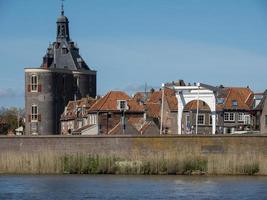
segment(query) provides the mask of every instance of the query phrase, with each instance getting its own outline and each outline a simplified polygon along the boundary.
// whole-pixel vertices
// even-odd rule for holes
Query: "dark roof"
[[[88,65],[85,63],[83,59],[79,53],[79,48],[75,45],[73,41],[70,40],[69,25],[68,17],[64,16],[64,11],[63,11],[57,20],[57,36],[56,41],[51,44],[50,43],[46,53],[43,58],[43,61],[41,65],[41,68],[52,69],[50,70],[56,69],[60,69],[76,71],[84,71],[91,72],[95,73],[95,71],[90,69]]]
[[[125,122],[125,131],[123,134],[123,126],[121,122],[121,121],[113,128],[110,130],[108,134],[113,135],[121,135],[125,134],[130,135],[138,135],[140,134],[138,130],[126,119]]]
[[[260,102],[255,109],[256,110],[262,110],[264,107],[265,103],[267,100],[267,88],[263,94],[263,97]]]
[[[94,126],[97,126],[94,124],[90,124],[86,125],[80,128],[73,131],[73,134],[81,134],[82,131]]]
[[[143,135],[159,135],[160,131],[158,126],[156,125],[154,121],[147,121],[142,125],[144,126],[140,129],[140,133]]]

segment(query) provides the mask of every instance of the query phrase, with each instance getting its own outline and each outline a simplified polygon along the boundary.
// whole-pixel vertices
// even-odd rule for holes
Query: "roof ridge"
[[[109,134],[113,131],[120,125],[121,121],[120,121],[107,133]]]
[[[111,93],[111,91],[105,96],[106,98],[103,103],[98,110],[102,110],[101,109],[107,101],[107,100]]]
[[[246,104],[249,98],[253,93],[252,94],[251,90],[245,101]]]

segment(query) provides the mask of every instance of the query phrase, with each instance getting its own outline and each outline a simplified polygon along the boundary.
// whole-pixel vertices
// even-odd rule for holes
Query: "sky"
[[[136,91],[144,91],[146,83],[149,87],[159,88],[162,83],[183,79],[186,83],[200,82],[212,85],[219,85],[245,87],[249,86],[254,92],[261,92],[267,88],[267,0],[136,0],[132,1],[122,0],[64,0],[64,6],[65,14],[70,22],[70,35],[72,40],[77,43],[82,56],[91,69],[97,70],[97,94],[102,95],[111,90],[124,90],[130,95]],[[60,13],[61,0],[0,0],[0,106],[9,107],[13,106],[24,107],[24,67],[39,67],[49,43],[55,41],[56,35],[56,20]]]

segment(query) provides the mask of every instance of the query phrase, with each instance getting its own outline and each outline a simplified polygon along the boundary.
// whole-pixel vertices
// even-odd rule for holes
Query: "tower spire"
[[[64,0],[61,0],[61,14],[63,17],[64,13],[64,2],[63,4]]]
[[[69,41],[70,40],[69,33],[69,28],[68,24],[69,22],[67,17],[65,16],[64,15],[64,6],[63,2],[66,0],[61,0],[62,4],[61,2],[61,15],[58,17],[57,22],[57,40],[67,39],[65,40]]]

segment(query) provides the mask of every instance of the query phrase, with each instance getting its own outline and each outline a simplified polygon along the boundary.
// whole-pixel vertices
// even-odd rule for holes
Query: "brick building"
[[[111,135],[120,135],[124,134],[131,135],[159,135],[159,130],[158,125],[149,116],[145,111],[145,105],[141,102],[134,98],[129,97],[126,93],[119,91],[110,91],[105,95],[97,100],[95,99],[88,104],[85,98],[75,101],[70,101],[66,107],[64,112],[61,118],[62,134],[94,135],[102,134]],[[80,113],[76,111],[80,109]]]
[[[35,134],[39,135],[50,134],[60,134],[60,115],[64,112],[64,108],[68,102],[77,98],[78,99],[88,96],[95,97],[96,95],[96,71],[90,69],[89,67],[82,58],[79,53],[79,49],[71,39],[69,31],[69,23],[68,19],[64,14],[63,6],[62,8],[61,15],[57,18],[56,41],[51,44],[50,43],[41,65],[39,68],[25,68],[25,104],[26,120],[25,127],[27,135]]]
[[[216,96],[216,133],[229,133],[249,131],[253,129],[254,121],[253,109],[254,103],[254,94],[249,87],[227,87],[219,86]],[[160,127],[161,113],[162,106],[163,104],[163,134],[177,134],[178,131],[177,118],[178,105],[175,91],[169,88],[164,88],[164,96],[162,96],[162,91],[153,91],[147,94],[147,98],[144,104],[147,116],[154,120],[156,124]],[[193,134],[195,130],[196,124],[197,101],[190,101],[185,107],[183,111],[182,124],[182,130],[183,134]],[[212,125],[211,112],[209,107],[204,101],[199,101],[198,128],[198,133],[202,134],[211,133],[212,129]],[[140,94],[139,92],[136,98],[140,98]],[[162,97],[164,99],[162,105]]]

